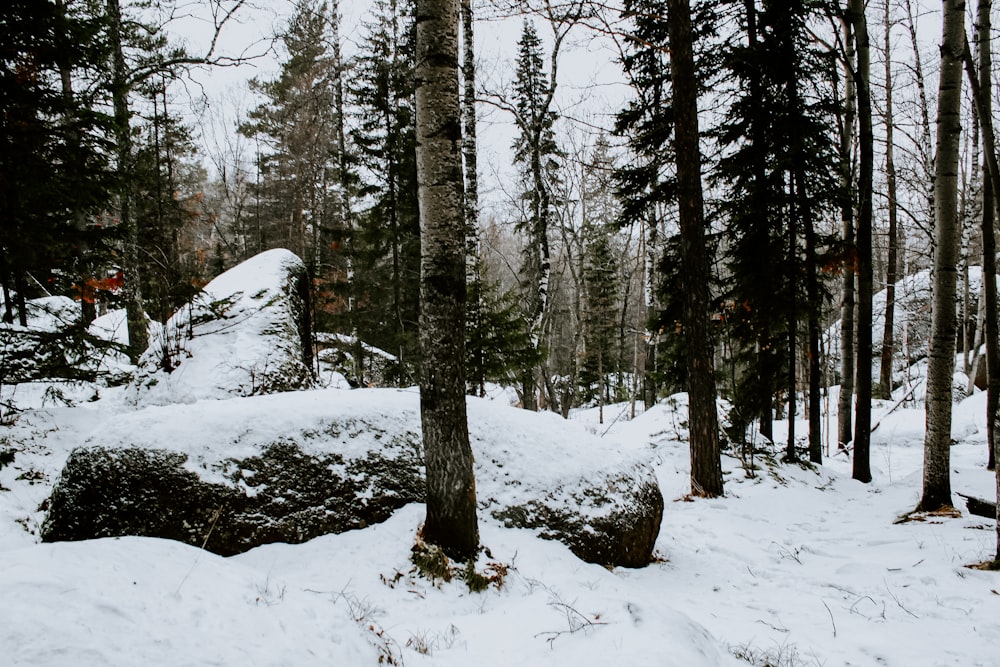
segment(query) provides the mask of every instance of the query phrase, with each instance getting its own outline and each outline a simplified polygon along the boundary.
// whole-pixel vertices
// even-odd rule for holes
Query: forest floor
[[[501,587],[472,594],[462,581],[432,582],[415,573],[409,558],[424,507],[410,504],[385,523],[296,545],[271,544],[229,559],[166,540],[134,537],[39,545],[40,506],[47,497],[70,450],[129,408],[112,393],[76,407],[49,407],[26,411],[2,436],[19,454],[0,474],[0,665],[422,665],[496,667],[515,665],[631,666],[798,665],[999,665],[1000,657],[1000,574],[967,567],[995,555],[995,522],[959,511],[897,523],[897,519],[914,508],[920,496],[924,410],[904,407],[883,418],[892,403],[875,404],[871,485],[851,480],[849,456],[830,453],[821,466],[779,463],[774,457],[757,456],[755,470],[734,456],[724,456],[725,498],[690,501],[683,406],[669,400],[629,420],[626,405],[605,407],[606,424],[598,424],[596,410],[577,411],[572,418],[601,437],[602,455],[611,458],[645,452],[660,481],[666,505],[654,563],[642,569],[607,569],[580,561],[565,547],[481,517],[481,535],[492,556],[480,558],[479,569],[506,573]],[[995,477],[985,469],[984,393],[955,405],[951,458],[953,492],[995,499]],[[537,429],[539,447],[567,424],[541,415]],[[836,426],[836,415],[828,415],[823,428]],[[497,412],[514,409],[496,400]]]

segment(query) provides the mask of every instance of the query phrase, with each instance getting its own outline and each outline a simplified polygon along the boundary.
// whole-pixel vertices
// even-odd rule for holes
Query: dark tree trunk
[[[808,403],[809,443],[809,458],[812,463],[822,463],[821,420],[821,382],[822,376],[820,342],[821,338],[820,322],[821,314],[821,301],[817,271],[815,231],[811,217],[805,221],[805,234],[806,270],[808,309],[808,363],[809,399]]]
[[[987,91],[991,90],[992,60],[990,46],[991,21],[990,16],[991,0],[979,0],[977,39],[979,43],[979,91],[976,98],[980,107],[979,112],[984,136],[984,167],[982,235],[983,255],[982,297],[985,303],[984,337],[986,345],[987,383],[987,396],[986,417],[988,441],[988,469],[996,470],[997,426],[998,404],[1000,400],[1000,333],[998,329],[998,309],[995,224],[996,186],[995,173],[989,167],[990,162],[996,162],[995,134],[992,125],[992,96]],[[996,556],[1000,559],[1000,538]],[[1000,476],[998,476],[998,491],[1000,491]]]
[[[119,183],[119,222],[124,230],[123,254],[124,296],[126,307],[129,342],[128,357],[135,364],[148,347],[148,326],[142,300],[139,276],[139,243],[138,224],[132,214],[133,179],[132,174],[132,146],[128,97],[130,90],[123,49],[122,20],[119,0],[107,0],[107,6],[111,46],[113,50],[112,76],[111,87],[113,102],[117,167]]]
[[[421,227],[421,411],[427,482],[427,514],[422,537],[441,547],[448,556],[463,562],[474,558],[478,550],[475,483],[466,412],[464,365],[465,298],[465,233],[461,137],[461,110],[459,90],[459,0],[419,0],[417,9],[416,106],[418,190]]]
[[[894,158],[894,127],[891,46],[890,38],[891,26],[889,3],[886,3],[884,24],[885,72],[886,172],[886,179],[888,215],[888,246],[886,272],[886,302],[880,365],[879,397],[888,400],[892,398],[892,375],[894,351],[895,285],[898,280],[898,243],[899,237],[896,174]]]
[[[984,139],[984,157],[986,176],[984,183],[982,230],[983,234],[983,298],[985,302],[986,317],[987,397],[986,419],[989,449],[989,460],[996,472],[996,491],[1000,499],[1000,470],[996,469],[997,443],[997,400],[1000,393],[1000,346],[997,317],[998,313],[996,278],[996,246],[994,225],[997,208],[1000,204],[995,194],[1000,192],[1000,167],[998,163],[996,141],[992,120],[992,101],[989,93],[991,80],[990,27],[990,0],[980,0],[978,6],[979,76],[978,80],[967,45],[964,51],[965,64]],[[998,519],[995,559],[1000,561],[1000,516],[994,507],[993,518]]]
[[[686,334],[688,363],[689,420],[691,463],[691,489],[694,496],[712,497],[723,495],[723,486],[719,446],[715,383],[711,343],[708,328],[709,316],[709,268],[705,239],[697,102],[697,83],[693,60],[690,9],[688,0],[668,0],[672,84],[674,97],[674,142],[677,161],[682,272],[682,288],[685,294],[684,307],[684,326]]]
[[[869,42],[863,0],[850,0],[848,11],[854,27],[857,55],[855,81],[858,97],[858,105],[860,156],[858,191],[859,195],[859,210],[857,230],[858,298],[856,358],[856,406],[852,478],[866,483],[871,481],[870,456],[872,376],[872,301],[873,283],[872,246],[873,140]]]
[[[853,439],[853,406],[855,366],[855,278],[856,274],[854,202],[852,195],[852,160],[857,98],[854,76],[855,46],[853,26],[849,17],[845,15],[843,26],[846,55],[845,101],[841,137],[841,185],[843,190],[841,210],[844,243],[849,252],[849,258],[843,272],[840,341],[841,362],[840,367],[841,384],[838,402],[838,447],[846,447]]]

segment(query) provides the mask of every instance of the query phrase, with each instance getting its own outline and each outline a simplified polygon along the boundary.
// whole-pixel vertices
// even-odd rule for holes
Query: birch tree
[[[951,505],[950,458],[952,411],[952,378],[954,370],[956,321],[955,313],[959,240],[957,195],[958,191],[958,168],[961,119],[962,58],[965,47],[964,16],[965,0],[944,0],[938,106],[936,126],[934,201],[934,277],[932,289],[932,319],[926,397],[926,432],[924,446],[923,491],[917,509],[921,511],[932,511]]]
[[[420,344],[422,357],[420,391],[427,488],[427,513],[423,531],[424,540],[441,547],[447,555],[461,562],[475,557],[478,547],[475,486],[466,412],[464,367],[465,273],[465,234],[459,81],[459,0],[418,0],[416,44],[416,142],[418,197],[421,225],[421,293]]]

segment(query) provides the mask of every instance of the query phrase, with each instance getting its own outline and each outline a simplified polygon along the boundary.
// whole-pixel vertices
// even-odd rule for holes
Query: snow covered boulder
[[[208,283],[192,304],[175,313],[161,330],[154,330],[150,346],[140,362],[140,371],[131,389],[134,402],[141,405],[158,405],[264,394],[308,388],[313,385],[308,277],[303,262],[289,250],[275,249],[260,254],[227,271]]]
[[[423,499],[424,485],[418,393],[392,390],[325,390],[149,408],[126,415],[103,427],[72,453],[51,496],[49,513],[42,527],[43,541],[76,540],[110,536],[139,535],[177,539],[227,556],[270,542],[299,543],[323,534],[337,533],[383,521],[397,508]],[[605,565],[642,566],[650,561],[664,506],[653,472],[641,459],[610,461],[604,441],[555,415],[538,415],[471,398],[468,411],[481,516],[489,515],[508,526],[535,529],[540,536],[565,543],[580,559]]]

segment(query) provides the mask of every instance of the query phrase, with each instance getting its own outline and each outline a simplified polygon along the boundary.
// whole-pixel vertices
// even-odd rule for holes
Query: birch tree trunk
[[[962,58],[965,47],[964,18],[965,0],[944,0],[942,44],[938,104],[934,194],[935,225],[934,272],[932,304],[932,318],[926,400],[926,430],[924,450],[923,492],[917,510],[932,511],[951,505],[950,462],[952,407],[952,382],[955,354],[957,269],[959,245],[957,190],[959,150],[961,127]]]
[[[683,289],[685,293],[684,306],[684,325],[687,343],[691,472],[691,491],[694,496],[713,497],[722,495],[723,487],[718,436],[715,383],[712,353],[708,330],[709,270],[705,242],[697,102],[697,84],[693,60],[690,9],[688,0],[668,0],[672,84],[674,97],[674,140],[677,165]]]
[[[416,148],[421,236],[421,412],[427,483],[427,513],[423,531],[424,539],[441,547],[447,555],[461,562],[475,557],[478,547],[475,486],[466,412],[464,367],[465,271],[465,234],[459,81],[459,0],[419,0],[417,6],[416,64]]]
[[[855,362],[854,350],[855,326],[855,267],[852,261],[846,266],[843,274],[840,342],[841,362],[840,367],[841,385],[838,403],[838,445],[844,448],[853,438],[853,405]],[[841,210],[844,243],[850,248],[854,248],[854,203],[851,195],[852,159],[856,113],[856,88],[853,75],[855,47],[851,22],[845,15],[843,24],[844,40],[846,48],[845,104],[841,140],[841,184],[844,192]]]

